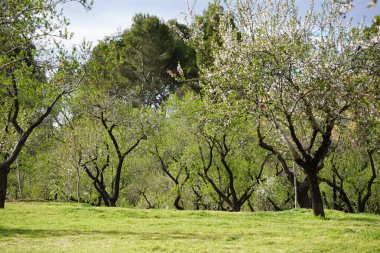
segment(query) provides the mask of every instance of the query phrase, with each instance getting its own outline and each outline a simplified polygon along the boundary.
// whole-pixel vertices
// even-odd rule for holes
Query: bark
[[[8,173],[5,173],[1,171],[0,174],[0,208],[4,208],[5,204],[6,195],[7,187],[7,179]]]
[[[179,203],[181,199],[181,196],[179,195],[178,194],[174,202],[174,205],[177,210],[184,210],[184,206],[183,208]]]
[[[283,210],[279,207],[278,206],[271,198],[267,197],[266,198],[271,204],[275,210],[276,211],[281,211]]]
[[[339,193],[340,193],[339,198],[345,203],[347,210],[348,213],[354,213],[354,209],[351,204],[350,200],[349,200],[347,195],[343,189],[341,189]]]
[[[249,207],[251,212],[254,212],[254,210],[253,206],[250,201],[249,199],[248,202],[248,207]]]
[[[112,183],[112,191],[111,196],[108,198],[106,203],[108,202],[107,206],[113,207],[116,206],[116,203],[119,196],[120,190],[120,185],[121,173],[124,161],[126,156],[136,148],[143,139],[146,139],[146,136],[144,135],[137,139],[133,145],[131,146],[123,153],[122,152],[118,142],[113,132],[113,128],[118,127],[114,124],[108,127],[107,120],[105,117],[104,112],[101,112],[101,116],[100,119],[103,126],[112,142],[114,148],[117,154],[118,159],[118,163],[116,169],[116,173],[114,179]],[[110,194],[107,193],[108,197]],[[103,187],[104,189],[105,191],[105,187]]]
[[[339,210],[339,206],[337,200],[337,190],[334,186],[333,188],[333,206],[334,210]],[[333,176],[333,185],[336,185],[336,177],[334,173]]]
[[[334,179],[332,182],[327,179],[323,178],[320,179],[320,181],[324,182],[331,187],[332,187],[334,192],[339,192],[339,193],[338,197],[345,203],[347,212],[350,213],[354,213],[354,210],[350,201],[346,193],[343,188],[343,177],[342,179],[339,175],[338,177],[339,177],[341,181],[339,187]],[[336,200],[334,200],[334,209],[337,210],[335,207],[337,206]]]
[[[282,168],[285,173],[287,180],[292,187],[296,186],[297,190],[297,201],[300,208],[311,208],[311,203],[309,195],[309,185],[306,179],[303,180],[303,182],[299,182],[297,179],[294,183],[295,178],[294,173],[289,168],[285,159],[280,152],[279,152],[272,146],[265,142],[264,143],[264,138],[261,134],[260,130],[260,126],[257,127],[257,131],[259,138],[259,146],[264,149],[269,151],[274,155],[281,165]]]
[[[325,217],[323,202],[319,185],[319,182],[317,174],[318,173],[310,172],[306,175],[309,183],[311,196],[312,203],[312,207],[314,215],[317,216]]]
[[[203,196],[196,190],[194,186],[191,186],[192,190],[195,195],[196,198],[195,198],[194,202],[195,210],[200,210],[200,206],[202,201]]]
[[[232,211],[235,212],[240,212],[241,210],[241,206],[239,204],[235,204]]]
[[[136,148],[143,139],[147,139],[145,135],[138,138],[133,145],[128,148],[125,152],[122,152],[118,142],[113,132],[113,130],[118,126],[114,124],[108,125],[108,121],[105,117],[103,110],[98,118],[97,116],[94,117],[100,119],[101,122],[105,130],[106,130],[115,150],[117,155],[118,161],[115,174],[111,184],[111,193],[107,192],[107,187],[105,183],[103,174],[106,169],[110,166],[110,155],[108,152],[106,159],[106,163],[99,167],[98,160],[98,156],[97,154],[90,160],[86,162],[82,163],[79,161],[80,166],[83,167],[88,176],[92,179],[94,187],[100,195],[104,202],[106,206],[111,207],[115,207],[120,193],[120,186],[121,174],[125,157]],[[93,171],[88,166],[90,164],[92,165]],[[108,144],[106,144],[106,147],[108,151]]]
[[[155,206],[151,204],[151,203],[145,193],[145,191],[141,191],[141,194],[144,198],[148,205],[148,209],[152,209],[156,207]]]
[[[106,204],[108,207],[116,207],[116,201],[114,199],[110,198],[108,198]]]
[[[240,211],[240,206],[235,188],[234,183],[234,175],[230,167],[227,162],[226,163],[225,157],[227,154],[220,153],[221,157],[221,161],[226,172],[227,172],[229,180],[229,190],[231,194],[232,198],[233,206],[232,205],[233,211]]]
[[[36,120],[31,122],[29,126],[26,130],[22,129],[17,120],[18,118],[20,107],[18,97],[18,89],[17,85],[16,80],[12,73],[12,81],[13,95],[12,93],[13,101],[13,113],[9,120],[9,121],[18,134],[18,139],[16,142],[12,152],[6,156],[4,160],[0,161],[0,208],[4,208],[6,195],[7,180],[7,176],[9,172],[10,166],[15,162],[19,155],[22,149],[25,145],[30,135],[49,115],[58,101],[62,98],[61,97],[69,92],[64,91],[58,94],[55,98],[50,104]]]
[[[157,157],[160,163],[161,167],[161,168],[164,172],[173,182],[177,188],[177,196],[174,201],[174,205],[177,210],[184,210],[184,206],[183,208],[179,203],[181,199],[181,191],[183,187],[186,183],[190,177],[190,174],[185,164],[181,164],[174,156],[171,156],[171,158],[174,162],[179,163],[180,163],[180,168],[178,172],[177,172],[175,176],[169,169],[167,161],[165,164],[164,156],[159,154],[158,146],[156,145],[154,151],[150,151],[150,154],[151,153]],[[186,175],[182,182],[180,182],[180,177],[183,172],[184,170]]]
[[[207,160],[200,145],[199,148],[203,165],[203,173],[199,172],[198,174],[202,177],[202,179],[210,185],[217,194],[220,201],[218,201],[218,210],[224,210],[223,204],[224,202],[229,206],[230,211],[237,212],[241,211],[241,206],[250,198],[253,193],[253,185],[247,187],[240,197],[239,197],[234,184],[234,174],[227,161],[226,158],[228,156],[230,149],[227,143],[227,136],[225,133],[222,137],[221,140],[209,135],[204,134],[205,140],[208,145],[208,151]],[[228,177],[228,183],[227,189],[222,188],[221,183],[220,170],[219,166],[216,166],[219,176],[219,182],[214,182],[216,181],[209,176],[209,171],[213,163],[214,155],[214,149],[216,149],[219,155],[224,170]]]
[[[372,186],[377,176],[374,162],[373,158],[373,154],[374,150],[368,150],[367,152],[370,164],[370,166],[372,174],[370,179],[368,180],[366,189],[367,191],[363,198],[364,199],[359,198],[358,205],[358,212],[361,213],[365,212],[365,209],[367,201],[368,201],[372,194]]]
[[[309,193],[309,185],[307,181],[307,179],[305,179],[302,183],[298,182],[297,183],[297,201],[300,208],[306,208],[310,209],[312,207],[310,198]]]

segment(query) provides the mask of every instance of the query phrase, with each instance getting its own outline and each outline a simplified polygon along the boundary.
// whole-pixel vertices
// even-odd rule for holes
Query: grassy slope
[[[324,220],[313,217],[309,210],[295,210],[276,213],[272,212],[258,213],[233,213],[201,211],[143,210],[139,210],[119,208],[91,207],[73,204],[47,203],[6,203],[6,209],[0,211],[0,252],[139,252],[296,252],[380,252],[380,216],[372,215],[351,215],[333,211],[327,211],[328,218]]]

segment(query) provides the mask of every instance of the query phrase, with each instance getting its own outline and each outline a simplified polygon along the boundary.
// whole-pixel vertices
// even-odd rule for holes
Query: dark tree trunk
[[[156,206],[152,205],[147,196],[145,193],[146,189],[143,191],[141,191],[141,194],[144,198],[148,205],[148,209],[152,209]]]
[[[63,95],[68,94],[66,90],[57,95],[55,98],[39,117],[34,121],[31,122],[29,126],[26,130],[22,129],[18,122],[19,106],[18,94],[18,90],[16,80],[14,75],[12,72],[13,92],[12,96],[14,101],[13,103],[13,107],[10,112],[14,111],[12,115],[8,122],[12,124],[19,136],[14,147],[12,152],[3,160],[0,161],[0,208],[4,208],[5,204],[6,195],[7,187],[7,177],[11,166],[16,160],[27,141],[34,129],[41,125],[45,118],[49,116],[55,105],[60,99]]]
[[[116,203],[117,199],[113,198],[104,190],[103,191],[101,194],[104,202],[107,207],[116,207]]]
[[[259,146],[271,152],[277,159],[280,163],[283,170],[286,176],[287,180],[293,188],[294,190],[295,181],[294,183],[295,177],[294,172],[290,170],[290,169],[285,159],[280,152],[276,151],[274,147],[264,142],[264,139],[260,132],[260,128],[258,125],[257,132],[260,139],[259,142]],[[304,178],[304,182],[300,182],[296,179],[297,193],[297,202],[300,208],[311,208],[311,203],[309,195],[309,186],[308,182]]]
[[[202,201],[202,195],[196,190],[194,186],[192,186],[192,190],[195,195],[196,198],[195,198],[194,202],[195,210],[200,210],[200,206]]]
[[[338,204],[337,197],[337,191],[336,187],[333,187],[333,197],[332,195],[333,201],[333,206],[334,210],[340,210],[340,208]],[[333,185],[336,185],[336,176],[337,175],[333,174]]]
[[[116,207],[116,201],[115,201],[112,199],[107,199],[107,206],[110,207]]]
[[[310,209],[312,207],[310,198],[309,193],[309,184],[306,179],[301,183],[297,183],[297,201],[300,208],[306,208]]]
[[[8,173],[0,172],[0,208],[4,208],[5,204],[6,195],[7,187],[7,179]]]
[[[342,192],[340,192],[340,197],[345,204],[347,209],[347,212],[350,213],[354,213],[354,209],[351,204],[351,203],[346,194],[342,189]]]
[[[116,201],[118,201],[114,199],[107,194],[101,194],[102,196],[102,198],[104,202],[107,207],[116,207]]]
[[[365,209],[366,203],[362,201],[358,203],[358,213],[364,213],[365,211]]]
[[[311,204],[310,198],[308,193],[308,189],[305,191],[297,191],[297,201],[300,208],[305,208],[310,209],[312,207]]]
[[[277,205],[271,198],[267,197],[266,198],[271,204],[275,210],[276,211],[281,211],[283,210],[279,207]]]
[[[368,201],[372,194],[372,187],[377,176],[376,172],[375,165],[373,157],[373,152],[375,152],[375,149],[371,149],[373,150],[367,150],[368,158],[369,158],[370,166],[372,174],[370,179],[368,180],[367,185],[367,191],[363,198],[361,194],[359,195],[358,204],[358,212],[361,213],[365,212],[365,209],[367,201]]]
[[[241,211],[241,207],[239,203],[234,203],[234,204],[231,211],[234,212],[240,212]]]
[[[354,213],[354,210],[348,197],[343,188],[343,180],[340,176],[340,186],[338,186],[336,181],[330,181],[324,178],[322,178],[319,180],[327,183],[327,185],[328,185],[333,188],[333,189],[336,193],[335,194],[339,193],[340,194],[336,196],[343,201],[346,206],[346,209],[348,213]],[[339,210],[341,209],[338,205],[337,201],[334,198],[334,208],[335,210]]]
[[[314,215],[317,216],[325,217],[323,202],[319,185],[319,181],[318,178],[317,173],[309,172],[307,175],[307,177],[309,184],[311,196],[312,203],[312,207]]]
[[[250,208],[251,212],[254,212],[254,210],[253,206],[250,201],[249,199],[248,202],[248,207]]]
[[[174,202],[174,205],[177,210],[184,210],[184,209],[179,203],[181,199],[181,196],[179,195],[178,194]]]

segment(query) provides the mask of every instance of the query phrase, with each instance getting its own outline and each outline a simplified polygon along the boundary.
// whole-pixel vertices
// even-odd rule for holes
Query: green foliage
[[[132,27],[99,43],[91,52],[90,56],[75,48],[70,55],[59,43],[52,45],[52,33],[69,38],[66,28],[68,22],[58,9],[65,1],[12,1],[0,2],[0,60],[0,151],[2,159],[9,157],[23,132],[50,107],[54,107],[43,120],[13,164],[9,179],[8,199],[43,199],[80,202],[98,206],[104,200],[90,175],[102,181],[106,192],[112,195],[117,191],[118,206],[149,208],[229,210],[283,210],[291,208],[295,202],[292,161],[305,172],[297,172],[298,185],[306,185],[305,176],[319,173],[324,203],[329,207],[349,211],[337,193],[339,186],[346,194],[350,205],[358,212],[363,203],[366,211],[379,213],[379,111],[378,16],[369,28],[353,27],[342,21],[342,13],[335,5],[325,2],[320,13],[310,10],[302,16],[293,0],[273,1],[240,1],[234,6],[215,1],[199,16],[195,16],[189,28],[172,19],[166,23],[157,17],[146,14],[135,14]],[[136,147],[121,160],[119,155],[137,143]],[[230,234],[225,241],[239,241],[239,234]],[[78,1],[87,8],[87,1]]]
[[[366,28],[365,29],[365,35],[369,40],[371,37],[378,36],[379,32],[380,20],[380,16],[375,16],[375,17],[371,26]]]
[[[170,93],[175,91],[181,85],[169,72],[179,75],[177,68],[179,63],[182,67],[183,75],[187,78],[192,78],[196,76],[195,61],[195,52],[189,47],[188,47],[174,30],[178,30],[185,33],[188,32],[186,26],[180,24],[175,21],[170,21],[169,24],[163,23],[158,17],[142,14],[136,14],[133,19],[133,24],[131,28],[117,36],[109,38],[102,42],[94,49],[90,66],[97,77],[95,84],[102,87],[109,92],[132,99],[139,106],[152,106],[157,107]]]
[[[323,181],[327,184],[324,191],[332,198],[328,200],[330,207],[351,212],[362,212],[367,211],[373,213],[379,213],[379,198],[380,190],[377,184],[377,178],[380,172],[379,162],[379,153],[378,138],[371,135],[371,131],[376,129],[369,126],[364,130],[361,125],[351,122],[349,129],[341,132],[331,155],[326,164],[327,171],[322,175]],[[347,199],[342,198],[347,196]]]
[[[60,5],[70,1],[56,0],[51,1],[11,0],[0,2],[0,92],[2,98],[0,104],[0,173],[1,177],[0,184],[0,207],[3,208],[7,189],[7,177],[14,163],[18,163],[18,159],[33,131],[43,126],[49,116],[53,115],[59,101],[74,90],[81,82],[83,74],[79,53],[75,49],[70,53],[63,49],[62,44],[54,38],[64,39],[68,37],[67,29],[68,21],[63,15]],[[91,5],[86,0],[76,1],[88,9]],[[21,193],[21,180],[18,176],[18,185]],[[36,148],[31,150],[38,152]]]
[[[76,113],[76,117],[71,120],[70,125],[61,130],[64,131],[63,142],[56,154],[65,155],[66,158],[60,166],[64,169],[66,162],[69,162],[78,175],[77,181],[82,180],[82,183],[87,185],[83,192],[77,192],[77,199],[79,199],[79,195],[93,196],[91,188],[87,183],[94,181],[99,180],[97,187],[101,185],[111,196],[115,194],[115,203],[119,195],[120,177],[122,182],[120,187],[124,187],[125,176],[120,176],[126,173],[124,164],[125,156],[129,154],[142,139],[145,139],[150,128],[149,123],[148,108],[134,108],[126,101],[116,97],[110,97],[99,92],[89,93],[83,90],[83,93],[79,93],[77,99],[77,104],[73,104],[73,108]],[[93,180],[84,180],[79,178],[84,171],[88,174],[83,177],[89,177]],[[93,203],[95,200],[87,198],[88,202]],[[97,178],[96,180],[92,176]]]
[[[363,40],[365,33],[363,28],[352,29],[341,14],[340,6],[326,1],[321,5],[321,12],[317,12],[312,8],[300,16],[296,1],[291,0],[273,2],[245,1],[229,4],[226,11],[219,13],[219,22],[215,23],[219,43],[211,43],[212,61],[210,65],[203,65],[200,71],[205,90],[213,100],[220,101],[232,105],[236,99],[243,101],[235,104],[237,111],[247,104],[249,112],[257,119],[259,145],[281,160],[284,168],[287,159],[291,158],[303,171],[308,178],[315,214],[323,216],[323,208],[317,175],[324,165],[324,160],[329,153],[333,132],[339,121],[355,116],[355,112],[364,110],[368,104],[374,105],[378,83],[377,62],[377,55],[373,57],[369,56],[369,51],[378,52],[379,44],[374,40]],[[195,26],[192,38],[198,50],[211,47],[209,42],[203,40],[203,28]],[[235,14],[236,26],[231,21],[231,13]]]

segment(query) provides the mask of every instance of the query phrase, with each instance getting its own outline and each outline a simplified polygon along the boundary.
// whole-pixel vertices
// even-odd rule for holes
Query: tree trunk
[[[181,195],[177,195],[177,196],[174,202],[174,205],[177,210],[184,210],[184,209],[179,203],[181,199]]]
[[[374,149],[372,150],[367,150],[367,153],[369,157],[370,165],[372,173],[372,175],[370,179],[368,180],[367,185],[367,192],[364,196],[362,200],[361,195],[361,193],[358,203],[358,212],[360,213],[364,213],[367,201],[368,201],[372,194],[372,186],[377,176],[375,166],[373,156],[373,152],[376,150]]]
[[[240,212],[241,211],[241,207],[239,203],[234,203],[232,207],[232,210],[230,211],[235,212]]]
[[[8,173],[4,172],[0,172],[0,208],[4,208],[5,204],[6,195],[7,185],[7,179]]]
[[[202,201],[202,195],[199,193],[197,191],[194,187],[195,186],[192,186],[192,190],[194,193],[196,198],[195,199],[193,202],[194,202],[195,210],[200,210],[200,206]]]
[[[334,210],[340,210],[340,206],[338,204],[338,197],[337,192],[338,194],[336,187],[333,187],[333,197],[332,195],[333,201],[333,206]],[[337,175],[333,174],[333,184],[336,185],[336,176]]]
[[[365,211],[365,206],[366,206],[365,202],[361,201],[363,202],[359,202],[358,205],[358,213],[364,213]]]
[[[106,205],[106,206],[111,207],[116,207],[116,201],[111,198],[107,198],[107,201],[105,201]]]
[[[251,212],[254,212],[254,210],[253,206],[250,201],[251,200],[246,201],[248,202],[248,207],[250,208]]]
[[[277,205],[271,198],[267,197],[266,198],[271,204],[275,210],[276,211],[281,211],[283,210],[279,207]]]
[[[304,183],[301,183],[297,185],[297,201],[300,208],[308,208],[308,209],[312,207],[311,204],[309,194],[309,187],[302,187],[302,184]]]
[[[99,187],[94,183],[94,185],[100,195],[99,198],[101,198],[103,201],[105,205],[105,206],[109,207],[113,207],[116,206],[115,200],[114,202],[111,197],[106,193],[104,189]],[[98,202],[101,203],[101,201]]]
[[[354,213],[354,210],[348,197],[343,188],[343,181],[340,181],[340,186],[338,186],[336,180],[334,180],[334,177],[332,182],[326,179],[322,178],[320,180],[327,183],[330,187],[332,187],[335,192],[335,193],[339,199],[341,199],[346,206],[346,209],[348,213]],[[341,209],[338,204],[338,203],[334,198],[334,209],[337,210],[341,210]],[[342,178],[339,180],[343,180]],[[340,193],[339,194],[339,195],[336,194]]]
[[[321,193],[319,185],[319,182],[317,174],[318,173],[310,172],[306,175],[309,183],[311,196],[312,203],[312,207],[314,215],[317,216],[325,217],[324,209],[323,204]]]

